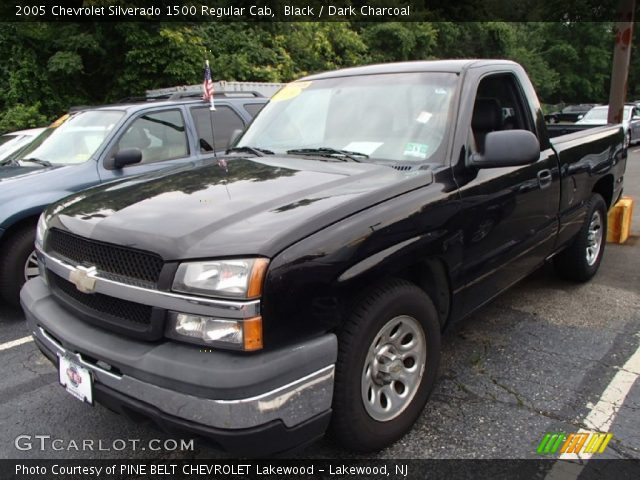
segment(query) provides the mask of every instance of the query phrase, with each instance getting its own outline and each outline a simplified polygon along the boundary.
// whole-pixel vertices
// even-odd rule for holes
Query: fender
[[[266,345],[304,336],[313,336],[337,329],[350,312],[354,302],[366,291],[378,282],[391,277],[405,278],[424,288],[437,306],[443,326],[449,314],[451,301],[448,276],[455,267],[459,242],[459,225],[455,222],[460,205],[457,193],[450,183],[452,176],[447,167],[435,175],[436,181],[428,186],[409,192],[357,213],[325,228],[288,247],[272,259],[265,282],[262,309]]]

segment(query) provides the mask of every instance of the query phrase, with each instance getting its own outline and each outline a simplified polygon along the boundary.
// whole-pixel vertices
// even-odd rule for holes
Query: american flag
[[[209,100],[210,104],[210,109],[215,111],[214,100],[214,90],[211,71],[208,59],[205,65],[203,87],[204,94],[203,96],[203,100]]]

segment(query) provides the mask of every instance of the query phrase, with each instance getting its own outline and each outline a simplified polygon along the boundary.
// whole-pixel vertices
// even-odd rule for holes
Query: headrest
[[[472,120],[472,127],[474,131],[483,131],[487,132],[501,129],[502,123],[502,109],[499,101],[494,98],[476,98]]]

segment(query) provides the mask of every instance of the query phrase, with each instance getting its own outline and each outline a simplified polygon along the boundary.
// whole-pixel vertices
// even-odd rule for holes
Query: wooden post
[[[615,42],[610,91],[608,117],[608,123],[621,123],[623,118],[624,104],[626,100],[628,72],[629,72],[630,56],[635,6],[635,0],[620,0],[618,15],[615,31]]]

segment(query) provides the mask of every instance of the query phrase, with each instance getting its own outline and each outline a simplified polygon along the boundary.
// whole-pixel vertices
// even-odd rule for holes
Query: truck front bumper
[[[246,355],[233,352],[202,350],[195,346],[170,342],[148,343],[128,338],[83,322],[54,300],[44,281],[39,277],[27,282],[21,293],[21,301],[29,327],[39,348],[55,365],[59,356],[70,356],[92,372],[95,400],[114,410],[133,418],[149,419],[165,430],[175,432],[185,431],[208,437],[222,449],[230,452],[260,455],[286,451],[323,435],[329,421],[333,390],[334,365],[337,355],[337,341],[335,335],[329,334],[278,350]]]

